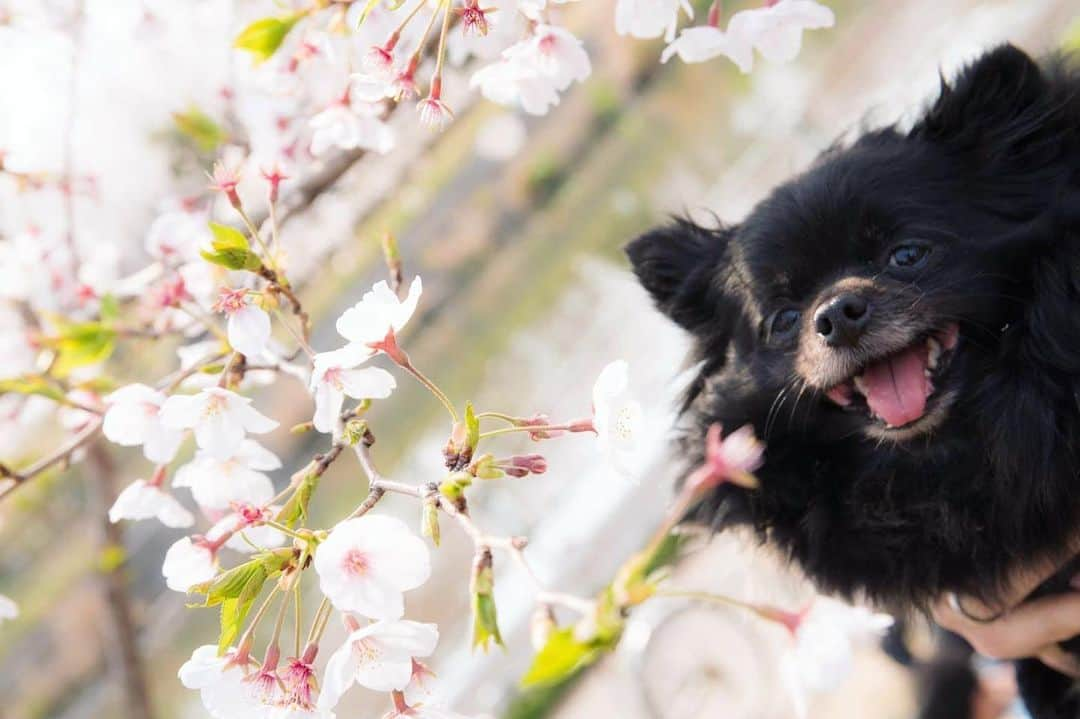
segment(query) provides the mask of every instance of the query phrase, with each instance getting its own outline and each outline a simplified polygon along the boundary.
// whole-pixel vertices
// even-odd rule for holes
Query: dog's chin
[[[846,378],[824,391],[827,400],[846,413],[859,418],[861,432],[873,440],[901,442],[924,437],[943,424],[959,394],[950,372],[959,344],[959,330],[956,324],[950,323],[944,327],[921,335],[905,347],[883,353],[860,366]]]

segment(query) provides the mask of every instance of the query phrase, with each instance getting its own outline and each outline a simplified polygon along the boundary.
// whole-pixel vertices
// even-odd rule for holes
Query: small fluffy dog
[[[1039,63],[1011,45],[991,50],[959,73],[909,131],[887,127],[825,152],[810,169],[775,189],[741,224],[708,229],[683,220],[645,234],[626,248],[637,275],[662,311],[694,336],[701,369],[685,406],[694,426],[687,447],[701,447],[704,428],[717,421],[730,431],[749,421],[768,446],[759,491],[720,487],[698,511],[718,526],[749,525],[792,557],[825,591],[867,597],[899,610],[922,609],[948,591],[993,600],[1012,567],[1057,553],[1080,528],[1080,70],[1074,58],[1058,57]],[[1018,666],[1021,690],[1036,719],[1080,718],[1080,699],[1072,681],[1034,660]],[[1037,591],[1065,591],[1070,573],[1063,572]],[[1080,639],[1064,645],[1080,655]]]

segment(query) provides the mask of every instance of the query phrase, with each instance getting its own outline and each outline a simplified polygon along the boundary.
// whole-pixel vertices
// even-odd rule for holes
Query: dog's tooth
[[[861,394],[865,396],[867,395],[865,384],[862,375],[856,375],[853,379],[853,383],[857,391]]]
[[[932,337],[927,339],[928,357],[928,368],[932,370],[937,368],[942,349],[940,343],[934,338]]]

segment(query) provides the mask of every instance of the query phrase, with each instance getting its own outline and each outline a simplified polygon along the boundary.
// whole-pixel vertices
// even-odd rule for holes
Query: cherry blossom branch
[[[0,463],[0,478],[11,482],[0,494],[0,500],[6,498],[17,488],[56,465],[68,461],[73,454],[93,440],[101,429],[103,419],[95,418],[67,442],[51,454],[39,460],[23,470],[16,471]]]

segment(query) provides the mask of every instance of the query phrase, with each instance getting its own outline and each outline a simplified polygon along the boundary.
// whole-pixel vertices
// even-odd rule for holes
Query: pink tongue
[[[931,385],[924,372],[927,366],[927,350],[924,344],[906,350],[899,354],[868,366],[862,376],[862,386],[869,408],[891,426],[898,427],[914,421],[923,416]]]

